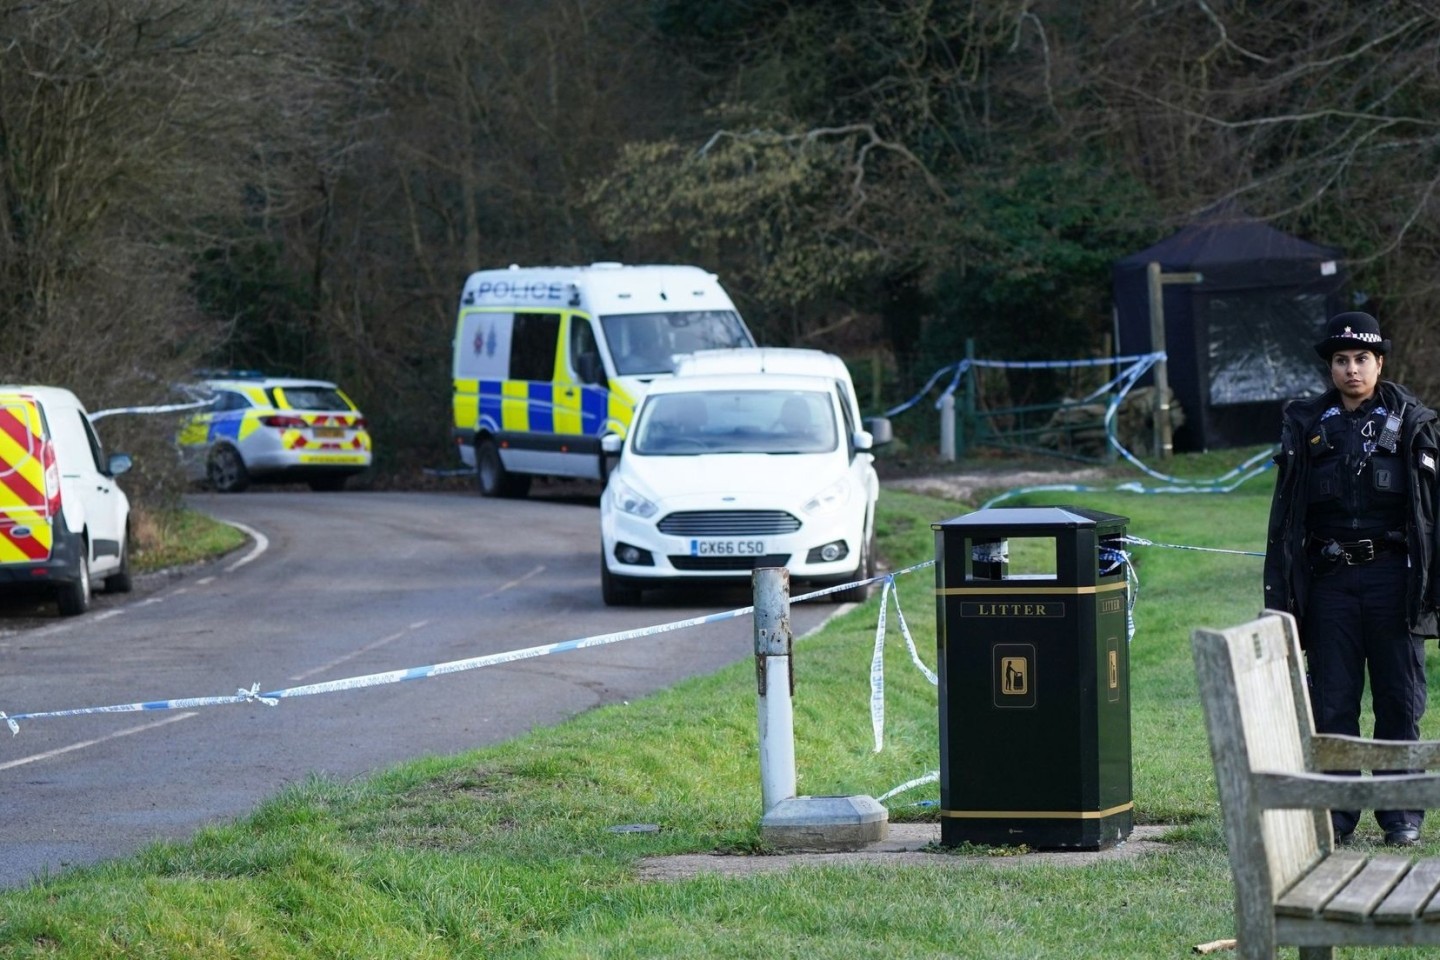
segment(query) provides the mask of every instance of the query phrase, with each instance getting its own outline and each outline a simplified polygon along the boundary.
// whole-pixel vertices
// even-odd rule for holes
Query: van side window
[[[95,468],[99,473],[108,474],[107,468],[100,441],[90,421],[84,414],[77,410],[73,414],[80,420],[81,428],[87,439]]]
[[[572,370],[579,382],[589,384],[603,384],[605,380],[604,370],[596,337],[590,322],[586,318],[577,315],[571,317],[570,328],[570,362]]]
[[[511,342],[510,378],[515,380],[550,381],[555,374],[555,359],[558,342],[560,319],[557,314],[540,314],[516,313]]]

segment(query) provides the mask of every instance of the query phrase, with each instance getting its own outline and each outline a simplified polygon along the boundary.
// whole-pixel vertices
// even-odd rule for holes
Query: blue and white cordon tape
[[[1076,402],[1087,403],[1109,394],[1104,421],[1107,444],[1128,462],[1150,477],[1163,483],[1165,487],[1149,488],[1132,481],[1110,488],[1073,484],[1061,484],[1014,488],[1000,494],[981,505],[983,509],[1015,496],[1033,492],[1105,492],[1109,490],[1138,493],[1218,493],[1229,492],[1271,468],[1275,448],[1263,451],[1222,475],[1211,479],[1186,479],[1162,473],[1146,465],[1118,440],[1114,428],[1115,417],[1124,398],[1141,377],[1166,356],[1163,351],[1140,355],[1074,360],[1030,361],[989,360],[969,358],[941,367],[912,398],[887,410],[884,415],[893,417],[913,407],[948,373],[951,378],[934,405],[938,408],[946,397],[954,393],[963,377],[974,368],[1011,369],[1058,369],[1129,364],[1115,376]]]
[[[563,652],[601,646],[623,641],[667,633],[691,627],[734,619],[753,614],[753,605],[742,608],[641,628],[559,642],[437,664],[340,679],[263,692],[255,684],[248,690],[241,688],[234,695],[158,700],[114,705],[8,715],[0,710],[0,717],[15,736],[19,731],[19,721],[114,713],[141,712],[252,703],[275,706],[283,699],[359,689],[456,673]],[[855,582],[829,587],[792,598],[792,602],[802,602],[854,587]],[[895,574],[886,574],[857,583],[890,582]],[[929,561],[898,573],[908,573],[934,563]]]

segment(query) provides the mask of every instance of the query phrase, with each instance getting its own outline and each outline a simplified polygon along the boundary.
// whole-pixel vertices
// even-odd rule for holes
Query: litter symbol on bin
[[[1023,695],[1028,693],[1028,665],[1023,657],[1006,657],[1001,660],[1002,680],[1002,693],[1006,695]]]
[[[1035,647],[1030,644],[998,644],[993,647],[993,672],[992,677],[995,707],[1034,707],[1036,702],[1034,689]]]
[[[1121,701],[1121,679],[1120,640],[1114,636],[1107,638],[1107,656],[1106,671],[1107,675],[1106,692],[1106,698],[1108,702],[1117,703]]]

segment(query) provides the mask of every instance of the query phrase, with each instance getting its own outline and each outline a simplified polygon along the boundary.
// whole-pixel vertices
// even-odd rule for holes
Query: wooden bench
[[[1315,734],[1295,620],[1287,614],[1268,612],[1258,619],[1223,630],[1197,629],[1193,634],[1194,656],[1222,811],[1235,891],[1237,949],[1241,957],[1274,959],[1278,945],[1298,945],[1302,960],[1333,958],[1333,946],[1440,944],[1440,861],[1335,848],[1328,809],[1440,809],[1440,774],[1420,774],[1375,778],[1324,774],[1322,770],[1429,769],[1440,767],[1440,742],[1388,742]]]

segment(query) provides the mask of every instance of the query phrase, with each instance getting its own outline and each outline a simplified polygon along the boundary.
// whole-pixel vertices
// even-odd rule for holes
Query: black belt
[[[1307,538],[1307,547],[1318,552],[1323,558],[1333,561],[1344,560],[1347,565],[1359,565],[1373,561],[1379,553],[1387,551],[1405,553],[1408,549],[1402,534],[1388,534],[1381,538],[1360,540],[1351,542],[1342,542],[1310,534]]]

